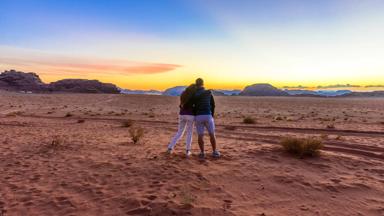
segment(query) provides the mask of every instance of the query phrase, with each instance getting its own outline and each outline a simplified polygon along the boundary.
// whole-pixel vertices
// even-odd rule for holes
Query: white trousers
[[[174,148],[176,144],[180,139],[183,135],[186,130],[187,135],[186,140],[186,150],[191,150],[192,139],[194,122],[195,118],[193,115],[179,115],[179,121],[178,130],[176,134],[173,138],[168,146],[168,149],[174,149]]]

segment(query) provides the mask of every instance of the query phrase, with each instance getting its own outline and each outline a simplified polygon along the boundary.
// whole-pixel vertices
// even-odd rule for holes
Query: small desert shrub
[[[340,135],[339,135],[335,137],[335,140],[343,140],[343,137]]]
[[[58,136],[54,136],[50,145],[50,147],[55,149],[60,147],[63,143],[63,142],[62,138]]]
[[[127,128],[131,127],[134,123],[134,121],[132,120],[127,119],[129,120],[124,120],[122,123],[122,127],[126,127]]]
[[[321,134],[320,137],[322,139],[328,139],[328,135],[326,134]]]
[[[290,138],[286,138],[281,141],[281,144],[285,151],[294,155],[296,155],[302,158],[306,156],[315,156],[319,154],[320,150],[323,146],[322,142],[319,140],[312,138],[296,138],[288,137]]]
[[[86,121],[83,119],[79,119],[78,118],[77,123],[84,123]]]
[[[66,113],[65,117],[72,117],[74,115],[72,114],[68,112],[69,113]]]
[[[134,144],[136,144],[143,138],[144,134],[144,129],[139,127],[135,128],[136,127],[130,127],[129,132],[130,137]]]
[[[335,129],[335,125],[333,124],[329,124],[325,127],[328,129]]]
[[[282,118],[284,117],[279,116],[275,117],[276,122],[277,121],[280,121],[284,119]]]
[[[231,125],[228,125],[224,127],[224,129],[233,131],[236,130],[236,127]]]
[[[154,118],[155,116],[155,114],[153,113],[149,113],[148,116],[150,118]]]
[[[249,116],[243,118],[243,123],[246,124],[255,124],[256,123],[255,119]]]
[[[24,113],[21,111],[15,111],[13,112],[7,113],[6,116],[9,117],[15,117]]]
[[[186,205],[188,206],[193,204],[196,200],[196,196],[193,195],[190,189],[186,188],[183,188],[180,194],[181,199],[181,203],[182,205]]]

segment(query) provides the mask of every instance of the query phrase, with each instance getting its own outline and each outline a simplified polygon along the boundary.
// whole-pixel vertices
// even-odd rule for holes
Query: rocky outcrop
[[[97,80],[75,79],[63,79],[65,80],[60,80],[49,84],[49,88],[51,91],[60,92],[84,93],[111,93],[116,94],[120,93],[120,90],[113,84],[107,83],[103,83]]]
[[[5,71],[0,74],[0,89],[5,90],[13,91],[48,92],[61,92],[84,93],[113,93],[117,94],[121,92],[118,87],[113,84],[107,83],[103,83],[96,80],[74,79],[67,79],[61,80],[47,84],[43,83],[38,75],[34,73],[26,73],[13,70]]]
[[[244,90],[238,95],[245,96],[289,96],[289,94],[288,93],[273,86],[269,84],[255,84],[245,87]]]
[[[0,74],[0,89],[14,91],[43,91],[47,90],[46,86],[41,80],[37,74],[33,73],[26,73],[18,71],[12,70],[8,70],[10,71],[4,71],[4,72]]]

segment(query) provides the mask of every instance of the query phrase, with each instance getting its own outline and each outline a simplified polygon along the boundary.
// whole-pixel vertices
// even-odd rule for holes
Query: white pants
[[[190,150],[191,149],[193,130],[194,121],[195,117],[192,115],[179,115],[179,123],[178,130],[176,134],[171,141],[172,142],[168,145],[168,149],[174,149],[174,148],[176,144],[180,139],[183,135],[185,131],[187,132],[186,143],[186,150]]]

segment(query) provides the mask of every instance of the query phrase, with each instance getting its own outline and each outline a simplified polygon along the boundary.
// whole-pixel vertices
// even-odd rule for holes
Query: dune
[[[0,215],[208,215],[384,215],[384,98],[339,98],[239,97],[217,97],[217,133],[219,148],[224,156],[220,159],[208,158],[202,161],[197,158],[198,148],[195,138],[193,142],[193,156],[187,160],[184,155],[184,142],[178,143],[175,154],[165,155],[166,146],[177,128],[178,98],[156,95],[68,94],[23,94],[0,91]],[[279,144],[284,137],[315,137],[322,140],[324,148],[318,157],[300,159],[284,152]],[[144,137],[134,145],[128,132],[130,127],[144,128]],[[254,124],[243,124],[244,116],[251,116],[255,120]],[[133,124],[123,123],[129,119]]]

